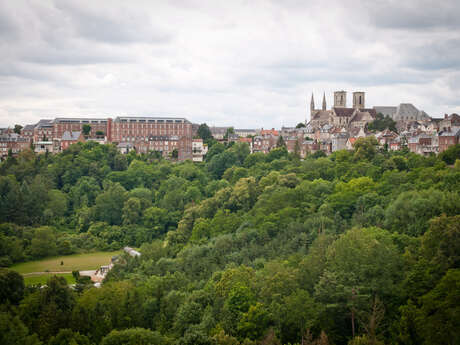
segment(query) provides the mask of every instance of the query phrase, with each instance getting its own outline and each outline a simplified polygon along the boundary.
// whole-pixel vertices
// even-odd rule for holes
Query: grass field
[[[22,274],[34,272],[67,272],[77,270],[94,270],[98,268],[102,265],[108,265],[112,257],[122,252],[121,249],[120,251],[110,252],[97,252],[56,257],[22,263],[11,266],[10,269],[14,270]],[[32,278],[38,278],[37,276]]]
[[[29,285],[46,284],[47,281],[49,277],[53,276],[53,274],[43,274],[39,275],[36,275],[32,276],[24,277],[24,282],[26,286]],[[57,276],[61,276],[65,278],[66,279],[68,284],[74,284],[75,280],[71,273],[66,273],[64,274],[56,274]]]

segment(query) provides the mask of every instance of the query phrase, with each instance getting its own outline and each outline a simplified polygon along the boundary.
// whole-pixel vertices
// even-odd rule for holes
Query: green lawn
[[[47,271],[52,272],[67,272],[77,270],[94,270],[98,268],[102,265],[108,265],[112,257],[122,252],[121,249],[120,251],[110,252],[97,252],[56,257],[22,263],[11,266],[10,269],[14,270],[22,274],[34,272],[43,272]]]
[[[46,284],[47,281],[49,277],[53,276],[53,274],[44,274],[40,275],[36,275],[32,276],[24,277],[24,282],[26,286],[29,285]],[[72,274],[68,274],[64,273],[65,274],[56,274],[56,276],[64,277],[67,281],[68,284],[74,284],[75,280]]]

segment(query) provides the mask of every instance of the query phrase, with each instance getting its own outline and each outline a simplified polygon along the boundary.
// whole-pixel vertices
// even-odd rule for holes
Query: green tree
[[[14,133],[19,134],[21,134],[21,131],[23,127],[22,125],[16,124],[14,127]]]
[[[75,295],[69,287],[65,278],[53,276],[47,282],[45,288],[36,291],[24,298],[20,305],[20,314],[21,318],[29,329],[38,334],[41,339],[46,340],[57,334],[60,329],[69,328],[70,324],[70,319],[72,310],[75,303]]]
[[[88,136],[90,134],[91,130],[91,126],[88,124],[84,124],[82,127],[82,131],[84,135],[84,136]]]
[[[123,208],[126,197],[126,191],[120,184],[116,183],[111,185],[102,193],[98,195],[95,201],[95,204],[92,209],[93,219],[104,221],[112,225],[120,225],[122,222]]]
[[[68,202],[67,195],[59,190],[53,189],[48,192],[48,202],[46,206],[45,212],[48,212],[49,218],[54,219],[59,218],[64,216],[67,211],[68,207]]]
[[[457,329],[460,329],[460,311],[459,307],[460,295],[460,269],[453,269],[448,271],[444,277],[434,289],[421,298],[421,305],[418,311],[416,320],[417,326],[417,330],[423,340],[423,344],[456,344],[460,343],[460,335]]]
[[[143,219],[144,225],[154,230],[158,234],[163,234],[167,230],[167,226],[169,219],[167,210],[161,208],[155,207],[151,207],[146,209],[144,213]]]
[[[32,335],[29,335],[29,330],[20,319],[18,316],[13,316],[8,312],[0,311],[0,344],[11,345],[41,345],[43,344],[38,338],[36,334]]]
[[[57,335],[52,337],[49,342],[48,344],[51,345],[89,345],[91,344],[88,338],[85,336],[77,332],[74,332],[70,329],[61,329],[57,334]]]
[[[443,160],[446,164],[453,165],[457,159],[460,159],[460,144],[456,144],[456,145],[451,146],[444,151],[439,154],[439,158]]]
[[[363,160],[369,160],[373,159],[376,153],[377,149],[378,143],[375,137],[373,136],[368,136],[370,137],[365,137],[359,138],[355,141],[353,145],[354,149],[354,158],[356,161]]]
[[[132,329],[127,329],[119,331],[115,330],[111,331],[107,336],[102,339],[101,345],[167,345],[171,343],[164,337],[157,332],[154,332],[150,330],[141,328],[134,328]]]
[[[207,124],[205,122],[198,127],[197,134],[199,138],[203,139],[204,142],[208,141],[208,140],[213,138],[212,134]]]
[[[283,136],[280,135],[278,138],[276,145],[277,148],[286,147],[286,146]]]
[[[57,250],[56,243],[56,239],[53,228],[46,226],[37,228],[34,232],[34,235],[33,235],[30,247],[30,254],[35,258],[40,258],[48,256],[52,256],[56,254]]]
[[[355,228],[342,235],[328,247],[325,270],[315,288],[315,294],[318,300],[329,307],[325,310],[328,315],[335,314],[338,318],[334,321],[338,331],[341,335],[350,334],[354,335],[357,328],[357,314],[366,310],[371,304],[371,297],[378,296],[384,301],[388,298],[393,298],[398,295],[398,285],[402,279],[402,258],[393,242],[390,234],[383,230],[376,228],[361,229]],[[347,319],[349,320],[348,325],[342,321]]]
[[[12,304],[18,304],[22,300],[24,293],[24,280],[21,274],[11,270],[5,269],[0,269],[0,304],[4,304],[8,302]]]
[[[139,199],[134,197],[132,197],[125,201],[123,209],[123,225],[136,224],[140,222],[142,214],[141,203]]]

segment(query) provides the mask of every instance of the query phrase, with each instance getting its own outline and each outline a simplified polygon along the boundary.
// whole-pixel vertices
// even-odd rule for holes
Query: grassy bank
[[[37,275],[24,277],[24,282],[26,286],[29,285],[46,284],[47,280],[52,276],[55,274],[41,274],[42,275]],[[58,276],[63,277],[66,279],[68,284],[74,284],[75,280],[71,273],[65,273],[63,274],[56,274]]]

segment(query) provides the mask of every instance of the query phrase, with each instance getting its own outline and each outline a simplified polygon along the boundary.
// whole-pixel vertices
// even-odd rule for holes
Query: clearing
[[[122,253],[122,249],[118,251],[110,252],[96,252],[55,257],[21,263],[12,266],[9,268],[22,274],[32,273],[36,272],[39,275],[50,275],[47,273],[43,274],[43,272],[70,272],[76,270],[80,271],[85,270],[97,270],[100,266],[109,264],[112,257]],[[26,279],[38,278],[38,276],[32,277],[30,276]]]
[[[29,285],[46,284],[47,280],[52,276],[54,275],[58,276],[63,277],[66,279],[68,284],[74,284],[75,280],[71,273],[59,274],[53,274],[48,273],[40,275],[28,276],[24,277],[24,283],[26,286]]]

